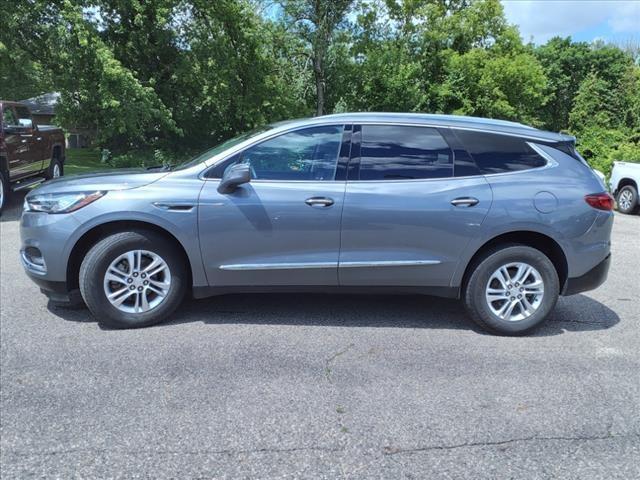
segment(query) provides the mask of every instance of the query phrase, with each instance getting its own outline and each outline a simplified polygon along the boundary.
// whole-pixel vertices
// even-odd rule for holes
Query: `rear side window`
[[[421,179],[451,177],[453,173],[452,151],[446,142],[437,130],[433,128],[414,126],[378,125],[363,125],[360,161],[359,180],[390,180]]]
[[[546,161],[522,138],[512,136],[463,130],[456,130],[456,134],[475,161],[481,174],[492,174],[518,171],[541,167],[546,165]]]

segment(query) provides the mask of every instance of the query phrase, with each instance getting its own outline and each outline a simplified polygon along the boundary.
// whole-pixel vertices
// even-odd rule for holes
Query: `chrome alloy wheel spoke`
[[[499,267],[490,277],[485,290],[485,297],[490,310],[501,319],[508,321],[518,321],[526,319],[535,313],[541,305],[544,294],[544,282],[539,272],[532,266],[523,262],[513,262]]]
[[[167,296],[171,287],[171,275],[169,267],[165,260],[156,253],[145,250],[133,250],[122,254],[112,261],[105,272],[103,284],[105,294],[110,303],[119,310],[126,313],[143,313],[157,307]]]

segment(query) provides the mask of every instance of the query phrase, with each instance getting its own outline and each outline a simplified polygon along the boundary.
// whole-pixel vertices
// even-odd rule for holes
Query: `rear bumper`
[[[611,260],[611,253],[606,258],[593,268],[582,276],[573,278],[568,278],[562,295],[573,295],[578,293],[595,289],[604,283],[607,278]]]

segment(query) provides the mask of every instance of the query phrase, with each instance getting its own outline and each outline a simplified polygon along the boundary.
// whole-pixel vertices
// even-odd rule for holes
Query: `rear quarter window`
[[[481,174],[493,174],[519,171],[542,167],[546,165],[546,160],[541,156],[522,138],[507,135],[461,130],[457,130],[456,134],[473,158]]]

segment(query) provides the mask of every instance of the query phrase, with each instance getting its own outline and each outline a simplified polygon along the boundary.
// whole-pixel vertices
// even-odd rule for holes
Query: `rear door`
[[[492,202],[491,189],[483,176],[466,175],[467,154],[456,145],[450,145],[444,137],[455,139],[448,130],[414,125],[366,124],[355,128],[342,220],[341,245],[339,265],[339,281],[341,285],[360,286],[421,286],[448,287],[461,254],[472,236],[477,236]],[[453,160],[458,156],[460,176],[456,176]]]
[[[247,148],[212,171],[200,195],[198,219],[201,250],[210,286],[274,286],[324,285],[336,286],[340,236],[340,222],[345,188],[344,169],[348,160],[350,129],[340,125],[325,125],[303,128],[281,134]],[[225,168],[239,162],[250,164],[253,179],[230,194],[219,194],[217,186]]]

